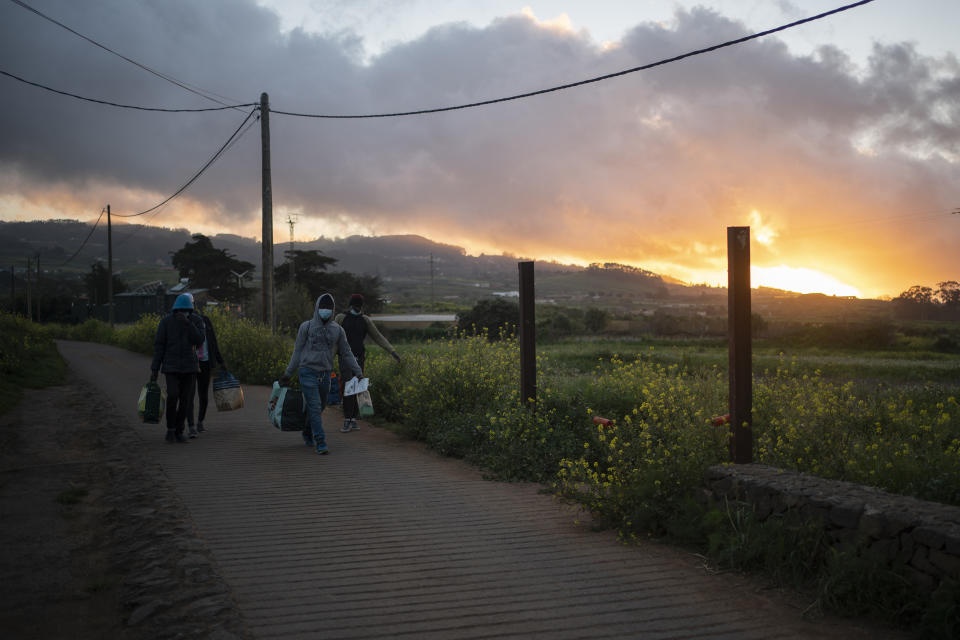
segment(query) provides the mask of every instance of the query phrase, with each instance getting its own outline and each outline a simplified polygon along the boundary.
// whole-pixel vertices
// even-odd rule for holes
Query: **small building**
[[[158,280],[146,283],[131,291],[114,295],[114,321],[119,324],[133,323],[145,314],[156,314],[161,315],[169,311],[177,297],[183,293],[189,293],[196,296],[209,290],[191,287],[188,278],[181,278],[178,283],[168,288],[163,282]],[[78,319],[82,320],[91,317],[107,322],[109,318],[108,304],[102,304],[90,308],[86,316]]]

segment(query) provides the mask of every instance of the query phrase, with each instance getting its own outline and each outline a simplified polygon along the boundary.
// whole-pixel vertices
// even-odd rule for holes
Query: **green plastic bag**
[[[158,383],[150,381],[142,386],[138,401],[138,414],[144,423],[151,424],[158,424],[163,415],[165,400],[165,395]]]

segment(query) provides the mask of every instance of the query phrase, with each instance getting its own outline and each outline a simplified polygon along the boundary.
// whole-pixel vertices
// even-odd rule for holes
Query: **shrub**
[[[244,383],[269,385],[282,374],[288,362],[293,350],[294,341],[290,337],[272,334],[268,326],[246,319],[238,318],[223,309],[215,309],[208,314],[214,327],[221,353],[230,371]]]
[[[458,314],[458,328],[465,333],[485,334],[491,340],[515,333],[519,320],[519,304],[498,297],[480,300],[470,311]]]
[[[135,323],[117,328],[115,332],[115,343],[122,348],[139,353],[152,356],[154,352],[154,344],[158,326],[161,316],[156,314],[146,314],[138,319]]]

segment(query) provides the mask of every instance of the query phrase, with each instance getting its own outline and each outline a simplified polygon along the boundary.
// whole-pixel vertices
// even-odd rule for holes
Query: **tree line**
[[[936,289],[927,286],[915,285],[904,291],[892,300],[895,315],[900,319],[915,320],[960,320],[960,284],[956,281],[939,282]]]
[[[281,328],[294,329],[313,312],[314,301],[321,293],[328,292],[335,296],[339,308],[345,309],[350,295],[358,292],[365,297],[365,309],[369,312],[379,311],[383,305],[382,285],[379,277],[334,270],[337,260],[318,251],[287,250],[283,263],[275,267],[274,278],[278,291],[277,314]],[[78,307],[95,307],[107,303],[109,275],[103,260],[92,263],[89,271],[79,277],[73,274],[43,273],[38,282],[36,274],[31,273],[29,284],[32,296],[30,312],[27,312],[27,274],[11,274],[11,294],[3,306],[41,321],[70,322],[86,315],[75,313]],[[172,265],[180,278],[189,278],[191,289],[206,289],[211,300],[244,306],[249,317],[259,317],[260,289],[254,285],[255,264],[239,259],[225,249],[215,247],[210,239],[202,234],[193,234],[180,250],[170,252]],[[113,276],[113,295],[131,291],[135,287],[116,272]]]

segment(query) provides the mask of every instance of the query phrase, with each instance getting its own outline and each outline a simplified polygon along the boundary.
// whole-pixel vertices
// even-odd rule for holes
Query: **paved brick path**
[[[321,457],[302,444],[298,434],[276,432],[265,420],[266,387],[245,386],[245,409],[208,415],[208,432],[186,446],[162,443],[163,427],[138,424],[135,409],[136,395],[149,374],[149,359],[116,348],[66,341],[59,345],[73,372],[107,393],[141,436],[143,448],[161,464],[212,552],[254,635],[260,638],[598,638],[876,638],[879,633],[849,622],[803,622],[799,611],[735,576],[713,576],[698,568],[692,556],[653,544],[636,547],[621,546],[610,532],[597,533],[576,522],[577,513],[529,485],[483,481],[479,471],[460,461],[440,458],[419,445],[363,423],[361,431],[339,434],[340,411],[330,408],[326,414],[331,454]]]

